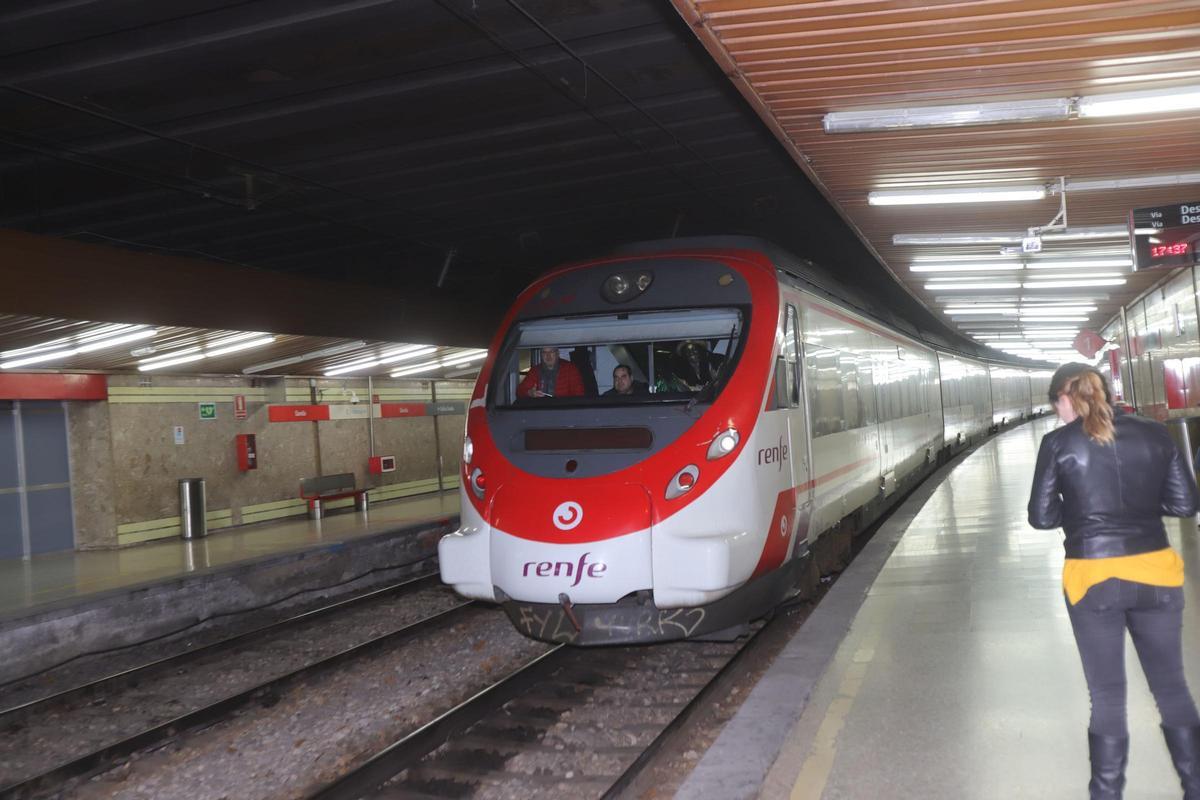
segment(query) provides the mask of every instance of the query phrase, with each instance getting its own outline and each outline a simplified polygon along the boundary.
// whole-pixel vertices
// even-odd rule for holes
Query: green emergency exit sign
[[[215,420],[217,416],[216,402],[203,402],[198,404],[199,406],[199,418],[202,420]]]

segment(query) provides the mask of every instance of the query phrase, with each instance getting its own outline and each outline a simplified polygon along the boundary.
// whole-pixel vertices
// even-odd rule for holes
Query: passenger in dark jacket
[[[1188,800],[1200,800],[1200,718],[1185,681],[1182,660],[1183,562],[1168,542],[1161,516],[1195,517],[1200,500],[1195,481],[1164,425],[1132,415],[1114,414],[1102,375],[1087,365],[1069,364],[1056,371],[1048,393],[1063,426],[1042,437],[1028,510],[1030,524],[1037,529],[1065,529],[1064,592],[1092,701],[1089,740],[1092,775],[1089,788],[1093,800],[1120,800],[1129,743],[1126,715],[1124,660],[1125,629],[1129,630],[1162,718],[1162,728]]]

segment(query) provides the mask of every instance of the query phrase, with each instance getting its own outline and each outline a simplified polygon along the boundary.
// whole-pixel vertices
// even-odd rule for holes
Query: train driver
[[[613,396],[646,394],[648,390],[647,384],[633,379],[630,368],[622,363],[613,368],[613,387],[603,393],[603,396]]]
[[[582,378],[577,367],[568,361],[561,361],[557,347],[542,347],[540,351],[541,355],[541,363],[532,367],[518,387],[518,396],[538,398],[553,397],[572,397],[585,395]]]
[[[683,341],[677,348],[673,378],[678,390],[685,391],[697,391],[711,381],[715,380],[718,373],[718,369],[706,342],[694,340]]]

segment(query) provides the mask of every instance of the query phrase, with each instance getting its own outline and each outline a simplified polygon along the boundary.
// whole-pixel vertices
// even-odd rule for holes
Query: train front
[[[774,271],[767,262],[695,253],[603,261],[558,270],[538,281],[519,297],[495,338],[470,402],[463,455],[461,529],[441,539],[439,553],[442,579],[464,596],[501,603],[519,631],[534,638],[580,644],[611,644],[684,638],[721,630],[747,620],[738,603],[718,603],[744,584],[760,565],[762,548],[743,512],[754,503],[753,451],[743,457],[766,391],[777,322],[778,290]]]

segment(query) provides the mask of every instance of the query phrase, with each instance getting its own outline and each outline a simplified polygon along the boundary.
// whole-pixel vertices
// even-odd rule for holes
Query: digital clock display
[[[1150,254],[1152,258],[1160,258],[1172,256],[1186,255],[1190,250],[1190,244],[1186,242],[1150,246]]]
[[[1128,218],[1131,241],[1131,253],[1134,270],[1152,269],[1157,270],[1168,270],[1200,264],[1200,201],[1187,201],[1161,206],[1130,210]]]

